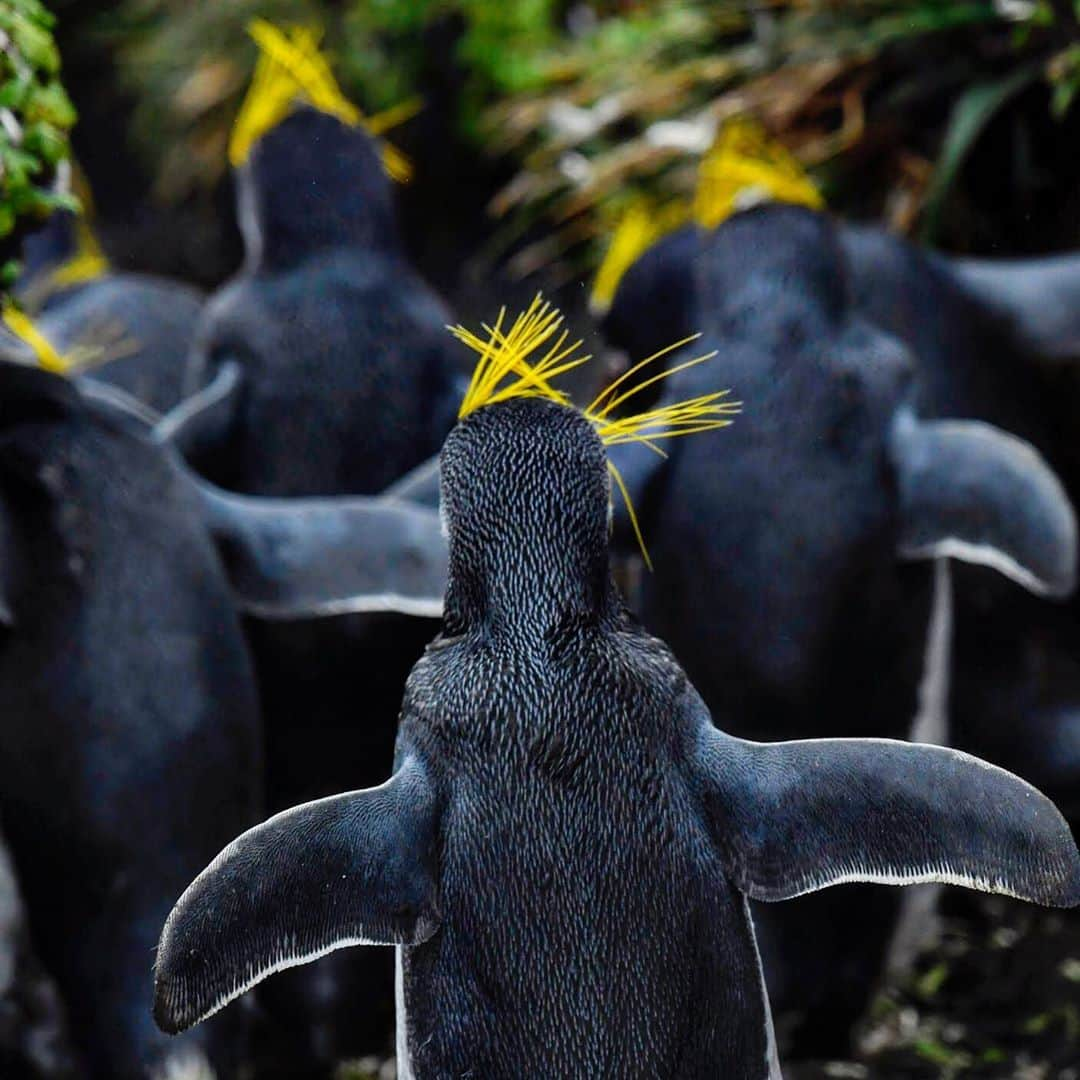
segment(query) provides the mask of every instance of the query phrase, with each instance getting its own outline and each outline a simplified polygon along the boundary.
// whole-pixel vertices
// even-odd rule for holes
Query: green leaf
[[[1013,96],[1036,78],[1041,70],[1038,66],[1028,65],[1002,79],[976,84],[962,94],[953,107],[936,166],[927,193],[921,234],[924,241],[932,241],[937,235],[941,214],[948,195],[967,157],[993,115]]]

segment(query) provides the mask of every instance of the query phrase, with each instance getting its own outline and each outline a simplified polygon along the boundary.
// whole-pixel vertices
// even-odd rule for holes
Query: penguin
[[[417,611],[437,616],[446,578],[446,554],[437,513],[377,499],[276,501],[238,498],[195,477],[171,448],[157,439],[143,412],[121,397],[89,395],[86,387],[37,368],[31,350],[4,335],[0,382],[0,812],[44,972],[39,1007],[45,1009],[50,978],[68,1012],[71,1044],[88,1077],[125,1080],[184,1066],[214,1067],[222,1077],[264,1054],[273,993],[177,1044],[156,1032],[145,1005],[159,924],[189,878],[228,837],[265,814],[264,734],[253,667],[240,618],[255,611],[265,620],[309,618],[332,611]],[[40,1053],[50,1052],[46,1016],[34,1027],[29,1012],[17,1026],[22,1039],[38,1031]],[[363,998],[377,1011],[393,989],[376,981]],[[261,1075],[274,1075],[271,1066],[314,1070],[313,1062],[259,1062]],[[6,1050],[5,1013],[0,1008],[0,1063]],[[302,757],[304,732],[297,730],[292,753]]]
[[[191,491],[140,424],[84,395],[76,384],[26,363],[0,362],[0,744],[0,812],[36,948],[66,1007],[72,1041],[90,1079],[131,1080],[195,1060],[228,1074],[243,1053],[248,1028],[245,1010],[177,1044],[163,1038],[148,1018],[143,1002],[158,925],[187,878],[229,835],[260,817],[258,712],[253,673],[227,582]]]
[[[212,297],[200,322],[188,367],[187,400],[165,417],[162,428],[204,477],[230,491],[265,497],[374,495],[435,452],[452,424],[463,386],[460,368],[445,329],[450,312],[409,264],[396,221],[392,186],[383,163],[386,146],[342,113],[314,107],[315,96],[296,86],[301,102],[234,155],[238,215],[246,259],[238,276]],[[375,783],[391,762],[402,683],[438,623],[414,612],[319,612],[313,617],[268,618],[253,610],[245,621],[266,713],[268,798],[275,809],[340,789],[346,769]],[[327,959],[338,970],[296,973],[292,998],[278,980],[275,1037],[297,1032],[304,1045],[281,1047],[278,1058],[309,1059],[315,1050],[302,1033],[321,1030],[319,1051],[329,1069],[336,1059],[379,1051],[390,1016],[370,1007],[368,1031],[326,1017],[388,995],[392,972],[383,956]],[[355,724],[355,656],[363,657],[369,722]],[[267,85],[256,77],[249,100]],[[291,45],[278,34],[277,53]]]
[[[1080,256],[1073,254],[1015,260],[950,258],[918,249],[902,239],[868,227],[847,226],[839,232],[857,304],[881,327],[905,343],[919,359],[918,407],[923,415],[941,418],[968,416],[998,425],[1027,440],[1054,465],[1074,503],[1080,491],[1080,473],[1074,449],[1075,361],[1080,352]],[[1074,824],[1080,817],[1080,609],[1076,600],[1051,606],[1002,586],[994,575],[953,565],[954,620],[952,677],[949,684],[951,736],[955,744],[1008,766],[1047,790]]]
[[[642,576],[638,612],[647,628],[667,641],[722,727],[746,738],[780,740],[828,735],[909,738],[917,712],[935,593],[934,561],[945,555],[975,563],[1040,596],[1066,596],[1075,584],[1076,526],[1074,511],[1059,479],[1030,444],[984,422],[925,419],[920,410],[918,359],[902,341],[882,330],[853,303],[843,250],[829,218],[802,207],[765,206],[736,215],[702,239],[695,262],[694,304],[704,347],[718,348],[723,379],[746,404],[745,418],[730,431],[680,444],[663,460],[638,443],[614,447],[611,453],[632,495],[655,570]],[[841,1051],[883,964],[899,900],[894,892],[852,890],[754,910],[773,1000],[799,1056],[828,1056]],[[664,380],[661,397],[691,397],[705,389],[702,368],[691,368]],[[633,549],[633,531],[619,513],[624,548]]]
[[[67,211],[54,214],[42,231],[27,238],[24,244],[26,271],[18,293],[27,310],[35,316],[38,328],[59,356],[72,358],[78,378],[120,389],[158,413],[165,413],[183,400],[186,364],[203,303],[203,294],[193,286],[155,275],[112,269],[94,238],[89,223]]]
[[[236,363],[241,377],[217,409],[219,423],[192,463],[221,486],[249,494],[283,496],[376,493],[435,452],[451,426],[462,378],[444,330],[450,312],[408,264],[395,220],[392,189],[373,137],[334,116],[304,105],[259,138],[236,174],[238,214],[247,257],[240,275],[211,298],[199,324],[187,374],[186,394],[192,395],[212,385],[225,364]]]
[[[477,379],[441,452],[442,502],[450,552],[442,631],[409,676],[392,776],[384,784],[293,807],[234,840],[188,887],[164,926],[156,960],[154,1017],[165,1031],[183,1031],[212,1015],[270,973],[348,946],[382,944],[397,947],[398,1074],[407,1077],[561,1075],[780,1077],[747,897],[773,902],[855,880],[897,885],[939,879],[1064,907],[1080,904],[1080,854],[1062,817],[1045,797],[1015,776],[952,749],[869,738],[751,743],[721,732],[671,651],[637,624],[620,599],[610,575],[608,543],[612,469],[603,441],[657,439],[694,414],[706,432],[726,422],[712,401],[614,428],[595,409],[582,415],[552,386],[553,370],[528,358],[549,337],[514,336],[520,322],[503,337],[495,326],[480,366],[496,355],[495,379]]]

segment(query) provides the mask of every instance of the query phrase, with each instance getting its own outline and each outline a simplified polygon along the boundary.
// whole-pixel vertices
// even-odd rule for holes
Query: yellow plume
[[[595,276],[590,299],[590,310],[599,315],[609,310],[621,280],[632,265],[660,239],[692,220],[704,228],[713,228],[741,208],[765,199],[821,209],[825,201],[794,157],[779,142],[769,139],[762,126],[744,116],[726,122],[713,146],[700,162],[697,188],[691,206],[674,200],[659,206],[643,199],[632,204],[619,220]]]
[[[85,217],[81,216],[75,222],[76,250],[72,256],[52,270],[49,276],[49,291],[93,280],[105,274],[109,268],[109,263],[91,227]]]
[[[540,360],[530,363],[529,358],[559,332],[563,319],[560,313],[538,293],[527,310],[517,318],[505,334],[502,329],[505,318],[505,308],[501,309],[494,326],[482,325],[488,336],[486,340],[460,325],[449,328],[451,333],[480,356],[459,411],[459,418],[463,418],[479,408],[516,397],[542,396],[563,404],[570,404],[567,395],[551,386],[552,379],[588,361],[589,356],[570,359],[582,343],[578,340],[567,347],[568,333],[564,330]]]
[[[822,197],[794,157],[778,142],[769,138],[761,125],[745,117],[737,117],[724,124],[714,144],[700,164],[698,183],[693,206],[693,218],[702,227],[713,228],[736,211],[756,201],[771,200],[820,209],[824,204]]]
[[[236,168],[247,160],[255,143],[290,114],[298,101],[306,102],[315,108],[334,116],[349,126],[362,126],[375,137],[413,116],[421,105],[414,99],[372,117],[366,117],[344,94],[334,77],[328,61],[318,48],[321,34],[312,29],[296,25],[283,30],[257,17],[250,22],[248,32],[261,50],[252,81],[235,121],[229,144],[229,161]],[[412,176],[411,161],[396,148],[385,142],[381,146],[384,169],[397,182],[407,182]]]
[[[567,394],[553,385],[553,380],[592,358],[575,355],[583,342],[579,340],[567,345],[568,332],[562,329],[563,315],[538,293],[527,310],[516,318],[505,333],[506,308],[501,309],[494,326],[483,324],[484,337],[459,325],[448,329],[479,357],[458,415],[461,419],[483,407],[518,397],[543,397],[567,407],[573,407]],[[667,456],[657,443],[667,439],[724,428],[732,422],[730,417],[740,411],[741,403],[725,401],[728,391],[717,391],[624,417],[611,414],[645,388],[716,356],[715,350],[661,371],[625,390],[617,392],[634,375],[674,351],[700,338],[698,334],[676,342],[638,363],[604,389],[583,412],[606,446],[638,441],[661,456]],[[630,520],[647,566],[653,568],[629,493],[615,466],[609,461],[609,472],[627,507]],[[537,360],[529,359],[545,345],[548,350]]]
[[[35,325],[32,319],[19,309],[10,298],[4,298],[2,310],[2,320],[9,330],[32,350],[41,368],[54,373],[63,374],[69,370],[70,364],[54,347]]]
[[[674,201],[658,207],[642,199],[631,206],[624,214],[616,227],[604,257],[596,273],[590,299],[590,308],[594,314],[602,314],[610,308],[620,282],[627,271],[645,252],[664,236],[685,224],[689,217],[687,208]]]

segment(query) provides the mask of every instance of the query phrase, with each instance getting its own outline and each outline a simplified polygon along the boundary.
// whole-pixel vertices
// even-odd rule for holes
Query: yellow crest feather
[[[579,339],[568,346],[561,313],[538,293],[527,310],[516,318],[507,332],[503,330],[507,310],[501,309],[494,326],[483,324],[484,337],[458,325],[448,329],[479,357],[458,414],[461,419],[483,407],[518,397],[543,397],[568,407],[573,407],[567,394],[553,385],[553,380],[592,358],[576,354],[582,343]],[[672,352],[700,338],[699,333],[674,343],[641,361],[608,385],[583,412],[606,447],[636,441],[662,456],[667,456],[658,444],[667,439],[724,428],[741,409],[741,403],[725,400],[729,392],[724,390],[657,407],[635,415],[617,416],[611,415],[647,387],[716,356],[715,350],[661,371],[619,392],[631,377]],[[651,571],[652,565],[629,493],[613,462],[607,463],[614,483],[623,498],[646,564]],[[538,360],[531,359],[544,345],[548,348]]]
[[[230,163],[236,168],[247,160],[255,143],[291,113],[298,101],[334,116],[349,126],[362,126],[375,137],[410,118],[422,105],[414,98],[374,117],[365,117],[359,108],[347,99],[334,77],[328,61],[318,48],[321,34],[310,28],[295,25],[284,30],[256,17],[247,27],[260,52],[250,87],[237,116],[230,138],[228,153]],[[384,169],[394,180],[404,183],[412,177],[412,166],[405,154],[384,141],[381,148]]]
[[[31,318],[18,308],[10,298],[4,298],[2,310],[2,320],[9,330],[32,350],[40,367],[53,373],[64,374],[69,370],[70,364],[55,348],[36,326]]]
[[[704,228],[713,228],[740,209],[761,201],[769,200],[822,209],[825,200],[792,154],[780,143],[769,138],[762,126],[746,117],[735,117],[724,124],[715,142],[699,165],[697,186],[691,206],[673,200],[661,206],[644,199],[632,204],[619,220],[594,278],[589,307],[595,315],[609,311],[622,278],[644,253],[665,236],[692,220]]]
[[[79,217],[75,224],[76,249],[73,255],[55,268],[49,275],[49,291],[94,280],[109,271],[109,263],[90,225],[85,217]]]
[[[713,228],[738,210],[759,201],[771,200],[821,209],[825,204],[819,192],[792,154],[780,143],[769,138],[762,126],[746,117],[737,117],[724,124],[713,146],[701,161],[692,217],[704,228]]]
[[[619,220],[602,261],[596,273],[590,299],[590,308],[594,314],[602,314],[610,308],[620,282],[631,266],[661,238],[683,225],[689,218],[688,209],[676,202],[671,202],[659,207],[643,200],[632,205]]]

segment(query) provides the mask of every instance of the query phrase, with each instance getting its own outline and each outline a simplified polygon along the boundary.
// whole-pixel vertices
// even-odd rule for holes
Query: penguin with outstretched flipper
[[[407,1077],[560,1075],[779,1077],[769,1011],[746,898],[777,901],[844,882],[949,881],[1061,907],[1080,903],[1080,857],[1066,824],[1046,797],[1010,774],[951,749],[859,739],[759,744],[721,733],[671,652],[629,617],[610,580],[608,543],[612,473],[604,446],[715,428],[727,422],[721,394],[707,394],[643,418],[614,420],[601,407],[578,413],[550,381],[572,363],[562,337],[533,365],[527,359],[558,332],[558,318],[535,306],[508,330],[477,341],[484,356],[440,460],[450,559],[442,631],[408,679],[393,775],[385,784],[292,808],[238,838],[188,888],[165,925],[156,961],[155,1017],[164,1030],[181,1031],[217,1011],[270,973],[358,943],[398,946],[398,1075]]]
[[[664,459],[640,443],[614,447],[611,454],[630,489],[655,570],[642,576],[639,613],[645,625],[669,644],[722,728],[742,737],[767,740],[839,736],[911,737],[927,665],[928,628],[935,624],[935,562],[943,557],[975,564],[977,574],[1001,578],[1002,590],[1060,597],[1075,583],[1077,534],[1074,511],[1059,479],[1031,445],[1000,428],[976,421],[928,417],[922,410],[923,359],[856,305],[841,232],[830,218],[803,208],[769,205],[736,215],[712,232],[701,232],[689,287],[706,344],[719,350],[718,370],[746,405],[746,417],[729,432],[680,444]],[[806,1057],[841,1052],[882,968],[900,897],[886,890],[812,896],[796,905],[759,910],[759,939],[774,1005]],[[710,387],[701,368],[690,368],[660,383],[659,402],[694,396]],[[633,529],[617,506],[617,529],[633,552]],[[1007,724],[1022,731],[1027,716],[1019,710]],[[929,712],[945,712],[947,686]],[[616,389],[650,374],[647,366]],[[1044,618],[1056,610],[1040,599]],[[948,659],[935,666],[949,675]]]

